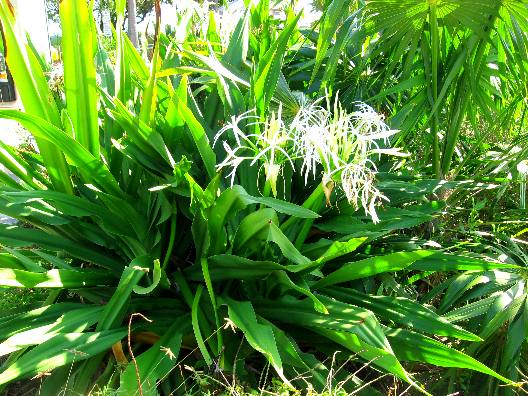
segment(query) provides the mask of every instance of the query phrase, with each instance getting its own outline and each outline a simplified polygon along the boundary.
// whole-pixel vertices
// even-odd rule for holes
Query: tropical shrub
[[[272,18],[266,0],[247,7],[226,40],[210,15],[206,30],[196,24],[196,10],[186,10],[172,36],[160,34],[158,22],[149,61],[133,47],[122,30],[125,1],[116,2],[117,17],[115,66],[99,43],[90,8],[81,0],[61,0],[60,10],[63,33],[64,95],[52,95],[41,64],[27,38],[17,32],[10,0],[0,0],[0,16],[7,49],[7,59],[26,111],[0,110],[0,117],[16,120],[35,136],[38,152],[25,152],[3,145],[0,160],[6,169],[1,174],[0,211],[20,221],[16,225],[1,225],[0,285],[5,287],[51,289],[44,302],[2,313],[0,354],[9,356],[1,368],[0,384],[36,376],[45,377],[40,394],[83,394],[110,386],[122,394],[185,394],[185,385],[196,377],[184,366],[204,370],[214,376],[257,384],[259,375],[269,364],[288,387],[303,387],[305,376],[320,391],[331,382],[347,382],[350,388],[366,386],[353,368],[364,363],[390,374],[426,393],[403,362],[419,362],[445,367],[470,369],[511,385],[510,379],[450,345],[482,341],[479,336],[453,323],[397,285],[393,272],[420,274],[458,270],[482,271],[518,269],[516,265],[470,255],[450,254],[427,243],[398,240],[398,232],[431,221],[445,205],[430,198],[439,188],[479,188],[470,182],[443,182],[397,172],[405,153],[392,147],[390,137],[397,135],[371,107],[362,103],[345,110],[337,95],[317,98],[308,90],[293,94],[282,72],[282,61],[294,53],[301,39],[292,7],[287,9],[285,21]],[[345,367],[333,376],[327,358],[340,348],[348,351],[336,359]],[[325,11],[328,16],[339,2],[332,2]]]
[[[484,145],[522,132],[526,127],[526,76],[528,64],[527,37],[528,3],[523,0],[489,1],[454,0],[450,1],[390,0],[358,2],[344,0],[332,2],[325,10],[320,22],[319,35],[304,31],[307,43],[314,42],[298,54],[294,54],[287,76],[301,84],[308,77],[312,90],[341,92],[342,102],[345,108],[352,108],[354,101],[367,99],[381,108],[391,119],[391,124],[401,130],[398,141],[420,155],[416,161],[437,177],[469,177],[472,173],[464,173],[464,165],[470,160],[478,159]]]
[[[439,312],[452,322],[461,324],[481,337],[485,342],[468,345],[466,352],[509,378],[520,381],[527,367],[526,356],[526,333],[528,324],[526,298],[526,274],[527,256],[518,243],[518,239],[509,237],[504,234],[492,234],[478,231],[473,237],[473,250],[504,262],[517,265],[517,267],[505,270],[473,271],[462,272],[447,278],[423,298],[425,302],[443,293],[439,307]],[[501,389],[501,384],[487,378],[469,375],[465,380],[453,372],[445,376],[446,382],[467,381],[467,392],[477,394],[516,394],[515,389]],[[438,387],[450,387],[441,382]]]

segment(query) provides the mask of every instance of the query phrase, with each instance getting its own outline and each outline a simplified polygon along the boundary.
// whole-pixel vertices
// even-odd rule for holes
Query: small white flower
[[[231,121],[225,124],[217,133],[214,138],[213,143],[213,148],[215,145],[219,138],[230,131],[232,131],[236,142],[239,147],[241,144],[241,139],[249,142],[249,137],[240,129],[239,124],[245,120],[258,119],[253,110],[249,110],[239,115],[231,117]]]
[[[354,207],[357,211],[360,201],[365,213],[365,214],[371,217],[373,222],[375,223],[379,222],[379,218],[377,215],[375,208],[377,202],[382,199],[388,201],[388,199],[376,188],[374,183],[375,179],[374,173],[366,166],[351,163],[347,165],[341,172],[341,186],[348,200]]]
[[[517,169],[520,174],[525,177],[528,176],[528,160],[524,160],[518,163],[520,164],[517,165]]]
[[[387,145],[389,142],[388,138],[398,132],[398,130],[391,130],[385,122],[383,115],[378,113],[370,106],[364,103],[358,102],[357,106],[360,110],[352,112],[352,119],[354,120],[358,136],[372,141],[383,139]]]
[[[225,160],[221,164],[217,165],[218,170],[227,167],[231,167],[232,169],[229,175],[231,178],[231,185],[233,185],[236,170],[241,163],[246,160],[251,160],[250,167],[259,162],[264,169],[267,180],[275,197],[277,194],[277,179],[285,163],[289,162],[290,166],[294,168],[294,163],[289,151],[293,145],[291,136],[288,132],[284,123],[281,117],[282,108],[280,105],[277,116],[274,112],[267,121],[263,123],[256,121],[258,119],[253,110],[246,112],[235,117],[215,135],[213,147],[216,141],[227,134],[230,130],[237,145],[233,149],[224,139],[223,144],[227,155]],[[239,124],[244,120],[254,120],[245,126],[257,125],[261,126],[257,133],[247,134],[240,129]],[[239,154],[244,152],[244,157]]]
[[[238,156],[237,153],[240,150],[242,150],[246,147],[242,146],[237,146],[236,148],[232,149],[227,142],[223,141],[223,147],[227,154],[226,158],[221,163],[217,165],[217,171],[227,167],[232,167],[231,171],[228,175],[230,178],[230,185],[233,186],[237,168],[242,162],[246,160],[251,159],[251,157]]]

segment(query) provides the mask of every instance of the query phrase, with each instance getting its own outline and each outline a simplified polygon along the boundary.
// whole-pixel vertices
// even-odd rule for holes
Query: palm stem
[[[431,35],[431,66],[432,84],[433,106],[434,106],[438,99],[438,84],[439,40],[438,24],[436,12],[436,4],[430,4],[429,16]],[[438,117],[435,111],[431,116],[431,132],[433,139],[433,148],[432,152],[433,170],[436,177],[441,179],[440,153],[438,133]]]

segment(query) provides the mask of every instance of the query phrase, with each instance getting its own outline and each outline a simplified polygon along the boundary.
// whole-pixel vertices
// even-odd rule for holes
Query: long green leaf
[[[268,108],[275,91],[281,70],[283,60],[287,47],[288,41],[301,15],[300,12],[282,31],[279,36],[259,61],[258,68],[257,68],[253,86],[257,108],[260,116],[264,116]]]
[[[338,28],[342,20],[345,15],[350,3],[350,0],[333,0],[326,5],[321,21],[317,43],[317,49],[315,63],[309,84],[312,84],[315,79],[322,64],[326,56],[327,51]]]
[[[62,0],[59,7],[62,31],[62,48],[64,68],[64,84],[68,113],[71,118],[76,139],[95,157],[99,158],[99,133],[97,103],[96,72],[94,60],[97,49],[97,40],[95,34],[95,26],[92,14],[92,10],[84,0]]]
[[[272,328],[264,324],[258,322],[254,309],[250,302],[243,302],[224,299],[228,306],[228,311],[229,317],[233,322],[244,334],[249,344],[256,350],[265,356],[281,378],[287,385],[289,382],[284,375],[281,359],[273,333]]]
[[[422,251],[404,252],[398,252],[383,256],[375,256],[362,260],[345,264],[342,267],[326,276],[312,287],[318,289],[322,287],[367,277],[386,272],[393,272],[406,268],[419,259],[433,255],[435,251],[430,251],[420,250]]]
[[[13,269],[0,268],[0,286],[31,288],[63,288],[72,289],[105,285],[110,285],[114,283],[112,278],[108,271],[99,270],[83,271],[78,271],[59,269],[55,269],[44,272],[37,273]]]
[[[444,367],[465,368],[483,373],[494,377],[506,383],[512,382],[477,360],[467,355],[430,338],[407,330],[398,329],[396,330],[387,330],[386,334],[389,339],[398,358],[405,361],[417,361],[429,363],[437,366]]]
[[[352,289],[334,287],[326,289],[325,293],[341,301],[360,306],[370,310],[376,314],[381,318],[388,320],[434,335],[442,335],[472,341],[481,341],[482,339],[474,334],[458,326],[452,324],[447,320],[422,304],[403,297],[381,296],[374,296],[358,292]]]
[[[58,127],[62,126],[58,110],[44,74],[34,53],[30,48],[25,36],[20,34],[17,25],[17,18],[10,0],[0,0],[0,18],[6,46],[5,50],[7,63],[16,85],[26,112],[49,122]],[[69,194],[73,193],[70,176],[64,156],[60,148],[40,136],[36,136],[36,140],[43,157],[44,163],[54,186],[58,190]]]
[[[58,335],[31,350],[0,374],[0,385],[19,378],[26,378],[38,374],[47,372],[51,370],[68,364],[74,362],[82,361],[107,350],[114,344],[126,335],[126,329],[119,329],[115,330],[87,333],[70,333]]]
[[[92,181],[108,192],[118,195],[118,196],[123,194],[115,179],[101,159],[92,155],[87,149],[69,135],[48,122],[44,119],[25,113],[14,110],[0,110],[0,117],[11,119],[17,121],[31,132],[37,138],[46,140],[54,145],[59,149],[68,157],[70,161],[76,165],[79,171],[88,181]]]
[[[43,248],[54,250],[64,250],[74,257],[109,268],[118,273],[122,271],[123,265],[123,261],[110,252],[105,251],[96,245],[92,244],[76,242],[57,235],[50,235],[40,230],[0,224],[0,242],[15,247],[23,247],[35,244]]]
[[[27,330],[19,332],[11,336],[0,344],[0,356],[12,353],[25,347],[41,344],[52,338],[59,333],[82,332],[88,327],[97,321],[97,318],[103,308],[99,306],[89,306],[65,312],[53,322],[39,327],[32,327]]]

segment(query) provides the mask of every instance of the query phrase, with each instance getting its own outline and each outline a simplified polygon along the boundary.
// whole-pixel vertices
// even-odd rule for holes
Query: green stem
[[[432,84],[433,106],[435,105],[438,99],[438,77],[439,39],[437,18],[436,11],[436,5],[432,4],[430,7],[429,17],[431,34],[431,66]],[[440,148],[438,134],[438,117],[436,111],[431,117],[431,132],[433,139],[433,170],[436,177],[441,179]]]
[[[456,92],[456,100],[454,104],[455,113],[453,115],[447,128],[446,143],[442,160],[442,173],[445,174],[449,173],[453,156],[458,138],[460,134],[461,125],[465,117],[466,111],[469,101],[465,79],[463,77]]]
[[[265,197],[269,197],[271,192],[271,185],[269,181],[266,181],[265,184],[263,192],[263,196]]]
[[[520,190],[520,209],[526,209],[526,176],[522,175],[524,176],[521,176]]]
[[[324,194],[322,184],[321,182],[305,201],[301,206],[308,209],[313,209],[315,203],[319,201],[323,198]],[[284,232],[290,228],[295,222],[300,221],[300,219],[293,216],[289,217],[279,228]]]
[[[43,305],[44,306],[50,305],[54,303],[58,298],[62,290],[60,289],[56,290],[51,290],[48,295],[48,296],[44,302]]]
[[[165,271],[168,264],[174,247],[176,228],[176,221],[177,217],[176,214],[173,214],[171,219],[170,230],[170,234],[169,243],[167,249],[162,266],[162,269]]]
[[[262,195],[264,197],[269,197],[270,195],[271,190],[271,186],[269,181],[266,181],[265,184],[264,189]],[[266,208],[266,205],[262,204],[260,204],[259,208],[262,209]]]

